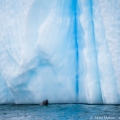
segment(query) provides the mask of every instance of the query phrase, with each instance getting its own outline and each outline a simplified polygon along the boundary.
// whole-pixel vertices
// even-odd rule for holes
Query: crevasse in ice
[[[48,99],[50,103],[96,103],[115,104],[120,103],[120,33],[120,0],[0,0],[0,103],[14,103],[18,104],[25,103],[39,103],[45,99]]]

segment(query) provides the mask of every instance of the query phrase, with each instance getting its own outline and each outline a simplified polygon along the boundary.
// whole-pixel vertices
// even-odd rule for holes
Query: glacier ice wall
[[[50,103],[95,103],[116,104],[120,103],[120,54],[120,1],[118,0],[45,0],[0,0],[0,70],[0,103],[14,103],[18,104],[25,103],[39,103],[45,99],[48,99]]]

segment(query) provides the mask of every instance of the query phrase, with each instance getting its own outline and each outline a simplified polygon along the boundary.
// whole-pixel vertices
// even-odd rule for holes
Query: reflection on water
[[[52,104],[47,106],[33,105],[0,105],[0,120],[87,120],[91,119],[98,120],[111,120],[112,119],[116,120],[120,120],[120,105],[94,105],[76,104]]]

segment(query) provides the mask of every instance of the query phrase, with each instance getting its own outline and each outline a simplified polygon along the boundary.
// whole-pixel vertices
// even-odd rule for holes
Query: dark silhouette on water
[[[42,103],[42,105],[46,105],[46,107],[49,103],[48,100],[44,100]]]

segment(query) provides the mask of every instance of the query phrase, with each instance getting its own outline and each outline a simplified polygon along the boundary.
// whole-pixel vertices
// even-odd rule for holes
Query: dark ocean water
[[[76,104],[52,104],[47,106],[33,105],[0,105],[0,120],[88,120],[92,119],[93,120],[120,120],[120,105],[94,105]]]

